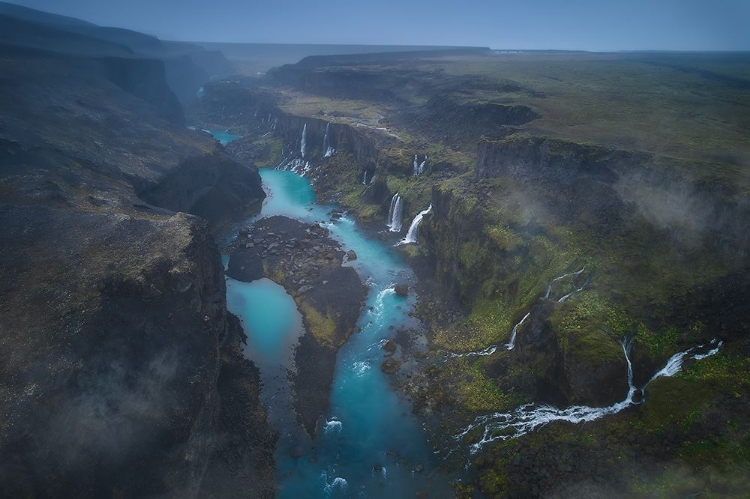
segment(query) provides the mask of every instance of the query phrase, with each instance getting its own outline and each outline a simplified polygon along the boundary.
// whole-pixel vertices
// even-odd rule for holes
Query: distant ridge
[[[370,53],[327,55],[314,55],[308,56],[299,61],[296,66],[303,68],[325,65],[327,66],[344,65],[369,64],[375,62],[390,62],[396,60],[404,60],[415,59],[433,56],[443,56],[452,55],[456,56],[477,55],[486,55],[493,52],[487,47],[464,47],[462,48],[443,48],[425,49],[410,51],[376,52]]]
[[[0,15],[6,15],[18,19],[63,28],[86,27],[97,27],[92,23],[78,19],[66,16],[40,11],[19,5],[4,2],[0,2]]]

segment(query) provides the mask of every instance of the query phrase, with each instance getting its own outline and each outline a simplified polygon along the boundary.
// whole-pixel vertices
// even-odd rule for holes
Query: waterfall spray
[[[335,148],[331,147],[329,135],[330,122],[328,122],[326,126],[323,143],[323,148],[324,158],[332,157],[335,152]]]
[[[397,192],[392,198],[388,216],[388,221],[387,225],[390,231],[397,233],[401,231],[403,223],[403,200]]]
[[[301,145],[300,150],[302,158],[304,159],[306,152],[307,139],[306,138],[306,124],[304,124],[301,139]]]
[[[417,214],[412,223],[409,229],[405,238],[400,241],[397,245],[402,245],[416,243],[418,242],[418,228],[423,218],[426,214],[430,213],[432,209],[431,203],[428,208],[424,210]]]

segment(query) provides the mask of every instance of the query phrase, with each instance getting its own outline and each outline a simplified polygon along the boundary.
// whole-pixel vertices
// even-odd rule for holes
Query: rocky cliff
[[[0,410],[0,494],[5,497],[198,496],[234,495],[238,490],[257,498],[273,495],[273,435],[258,399],[259,381],[255,368],[241,357],[242,330],[226,309],[223,269],[211,231],[221,221],[263,198],[256,170],[229,160],[218,143],[203,133],[189,131],[165,119],[164,108],[180,109],[164,93],[164,74],[156,65],[81,57],[3,46],[0,130],[0,225],[4,235],[0,255],[0,323],[2,395]],[[208,217],[210,225],[194,214]]]

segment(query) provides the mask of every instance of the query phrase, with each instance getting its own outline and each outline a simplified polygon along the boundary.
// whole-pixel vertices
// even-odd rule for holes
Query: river
[[[368,298],[357,325],[361,328],[339,351],[326,424],[313,441],[298,429],[292,411],[288,372],[294,370],[293,350],[302,331],[301,318],[292,299],[281,286],[265,279],[245,284],[227,277],[227,300],[229,309],[241,318],[249,338],[245,353],[259,367],[263,384],[261,398],[268,408],[271,422],[281,433],[276,455],[277,467],[277,496],[283,498],[318,497],[414,497],[419,492],[428,492],[430,497],[453,497],[447,476],[435,469],[435,459],[424,428],[412,414],[410,404],[392,390],[388,377],[379,369],[383,358],[382,344],[400,327],[419,328],[419,324],[409,314],[417,299],[412,291],[407,298],[396,296],[391,287],[397,282],[414,283],[415,277],[391,244],[370,237],[347,215],[334,223],[327,222],[331,206],[316,205],[314,192],[308,180],[291,172],[265,169],[260,172],[268,196],[258,217],[283,215],[306,222],[322,222],[345,250],[355,250],[359,259],[346,264],[354,267],[369,288]]]

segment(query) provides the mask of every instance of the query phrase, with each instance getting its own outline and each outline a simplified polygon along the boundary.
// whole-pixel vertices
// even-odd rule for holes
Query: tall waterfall
[[[303,127],[303,129],[301,139],[301,145],[300,150],[302,158],[304,159],[306,152],[306,144],[307,146],[306,139],[306,122]]]
[[[323,145],[323,152],[325,158],[333,156],[335,152],[335,148],[332,147],[330,143],[329,134],[330,122],[328,122],[326,126],[325,131]]]
[[[387,226],[391,232],[399,233],[402,229],[403,223],[403,200],[397,192],[392,198],[389,210]]]
[[[367,170],[364,170],[363,177],[363,185],[367,185]]]
[[[615,414],[632,405],[644,403],[645,397],[635,398],[637,389],[633,381],[633,370],[629,355],[632,342],[623,338],[621,344],[627,365],[628,392],[622,401],[606,407],[595,407],[576,405],[561,409],[550,406],[531,403],[525,404],[508,413],[498,412],[477,417],[472,423],[453,438],[457,441],[461,441],[478,428],[483,428],[483,433],[479,441],[470,445],[470,452],[473,456],[486,444],[493,441],[517,438],[554,421],[567,421],[575,424],[595,420],[608,415]],[[681,371],[683,362],[687,357],[697,361],[718,353],[723,342],[715,338],[709,344],[693,347],[683,352],[678,352],[670,358],[664,368],[657,372],[640,390],[645,396],[645,389],[655,379],[665,376],[673,376]],[[693,353],[697,350],[704,353]]]
[[[421,175],[424,171],[426,163],[428,159],[428,155],[425,155],[424,160],[420,163],[418,159],[418,155],[415,154],[413,162],[413,175],[416,176]]]
[[[409,229],[405,238],[400,241],[397,245],[403,245],[408,244],[417,243],[418,232],[418,228],[423,218],[426,214],[430,213],[432,209],[431,203],[428,208],[424,210],[417,214],[412,223]]]

